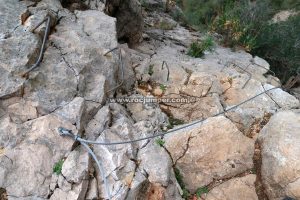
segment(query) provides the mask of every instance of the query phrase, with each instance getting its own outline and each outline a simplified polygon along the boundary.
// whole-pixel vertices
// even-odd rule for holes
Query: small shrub
[[[269,24],[262,30],[257,39],[258,47],[251,52],[267,60],[270,64],[273,70],[280,79],[284,82],[288,80],[292,76],[296,74],[299,66],[300,68],[300,14],[291,17],[286,21],[281,22],[274,24]]]
[[[64,160],[61,160],[56,163],[55,164],[53,168],[53,173],[56,173],[57,175],[61,174],[62,167],[64,162]]]
[[[163,139],[159,138],[155,140],[156,144],[162,147],[164,146],[165,142]]]
[[[199,42],[193,42],[190,47],[187,54],[193,57],[194,57],[198,58],[203,56],[205,51],[212,51],[214,46],[214,43],[212,38],[210,37],[206,37],[203,41]]]
[[[251,51],[257,47],[257,37],[260,32],[265,26],[268,20],[271,16],[271,10],[268,6],[268,4],[262,1],[255,3],[257,4],[252,3],[247,0],[242,0],[240,1],[232,2],[225,5],[222,11],[219,16],[215,18],[210,27],[211,30],[217,32],[223,36],[223,44],[230,47],[234,47],[238,45],[244,47],[246,51]]]
[[[199,197],[201,197],[202,194],[205,194],[209,192],[208,188],[206,187],[200,187],[202,188],[198,188],[196,192],[196,196]]]

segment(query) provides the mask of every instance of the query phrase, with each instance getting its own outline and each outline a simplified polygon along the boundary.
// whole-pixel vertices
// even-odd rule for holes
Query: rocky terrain
[[[103,167],[111,198],[116,200],[127,199],[172,200],[176,199],[239,200],[267,199],[271,200],[300,199],[300,100],[281,89],[280,81],[269,72],[270,65],[264,60],[242,50],[236,51],[217,45],[213,52],[205,52],[204,58],[194,58],[187,55],[187,49],[192,42],[203,38],[202,34],[183,27],[164,12],[164,1],[156,0],[143,1],[143,6],[137,1],[109,1],[105,3],[99,0],[79,1],[43,0],[38,1],[0,0],[0,200],[84,200],[109,199],[101,172],[85,148],[71,138],[60,136],[58,128],[62,127],[72,131],[76,135],[89,140],[111,142],[132,140],[174,130],[196,120],[200,122],[157,138],[130,143],[114,145],[90,145]],[[188,99],[188,102],[151,102],[143,103],[113,102],[112,100],[125,97],[131,99],[143,98]],[[41,62],[35,69],[28,71],[38,60],[46,28],[46,23],[31,31],[45,19],[50,19],[50,30]],[[174,6],[168,9],[179,9]]]

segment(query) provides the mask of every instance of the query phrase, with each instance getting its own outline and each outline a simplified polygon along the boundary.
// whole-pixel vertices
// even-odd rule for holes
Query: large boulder
[[[252,159],[254,152],[254,141],[248,138],[242,134],[230,120],[222,116],[210,118],[203,123],[174,133],[166,136],[165,141],[166,139],[165,147],[172,157],[173,161],[183,177],[183,180],[188,190],[195,192],[200,187],[207,185],[215,180],[232,177],[245,171],[253,167],[253,163]]]
[[[300,163],[299,159],[300,155],[300,113],[299,109],[294,111],[283,111],[276,114],[271,118],[268,124],[264,127],[260,133],[259,140],[261,148],[262,163],[261,170],[262,181],[265,187],[265,191],[270,200],[280,200],[287,196],[296,199],[300,199]]]

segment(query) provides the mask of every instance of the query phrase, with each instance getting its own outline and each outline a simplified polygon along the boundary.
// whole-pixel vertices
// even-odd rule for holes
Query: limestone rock
[[[139,167],[141,171],[145,171],[148,176],[148,179],[150,183],[158,183],[162,185],[163,186],[167,186],[169,182],[170,178],[170,173],[172,165],[172,162],[167,152],[161,147],[157,144],[151,144],[151,143],[139,151],[138,159],[139,159],[141,163],[140,163]]]
[[[26,196],[34,198],[36,196],[42,198],[46,198],[49,194],[49,190],[51,182],[51,175],[53,172],[53,168],[54,164],[63,158],[72,148],[74,142],[69,138],[64,138],[59,135],[57,129],[58,127],[62,126],[71,130],[76,133],[74,126],[68,122],[56,117],[53,115],[48,115],[34,120],[29,121],[24,124],[23,134],[26,136],[22,142],[16,147],[12,149],[7,149],[4,155],[0,156],[0,167],[0,187],[5,188],[9,196],[21,197]]]
[[[18,1],[19,0],[10,0],[12,1],[1,0],[0,3],[0,38],[1,38],[7,34],[11,33],[16,27],[21,25],[23,20],[26,16],[26,12],[27,8],[26,7],[26,3]]]
[[[85,180],[84,181],[78,184],[75,184],[73,185],[71,190],[67,191],[61,190],[63,189],[57,188],[55,189],[53,194],[51,195],[50,200],[85,200],[85,195],[87,190],[88,182],[89,181]]]
[[[23,100],[18,103],[17,103],[10,105],[7,109],[10,116],[12,120],[16,123],[21,123],[37,118],[38,116],[36,108],[33,103],[29,102],[27,102]]]
[[[101,103],[105,100],[106,92],[117,85],[117,76],[119,65],[119,56],[114,53],[110,53],[104,57],[104,54],[111,49],[117,47],[117,43],[115,23],[115,19],[106,15],[103,13],[96,10],[88,10],[86,11],[75,11],[76,19],[66,17],[61,20],[59,25],[56,26],[57,32],[50,37],[50,39],[60,51],[63,56],[63,58],[68,65],[73,71],[74,75],[79,79],[79,92],[85,99]]]
[[[300,140],[300,136],[299,132],[300,128],[300,114],[298,109],[294,111],[283,111],[276,114],[271,118],[268,124],[264,127],[260,133],[259,140],[261,146],[262,162],[261,172],[263,184],[264,184],[266,193],[271,200],[277,200],[282,199],[287,196],[297,199],[300,198],[299,181],[300,175],[299,171],[300,162],[299,164]]]
[[[98,186],[96,178],[93,178],[92,181],[91,179],[88,187],[88,190],[85,198],[87,199],[85,200],[94,200],[98,198]]]
[[[53,111],[59,107],[64,105],[72,101],[77,92],[77,79],[74,73],[61,57],[59,51],[53,47],[49,47],[45,53],[44,52],[44,57],[42,62],[36,70],[31,72],[30,76],[31,76],[25,86],[25,92],[24,96],[25,100],[29,100],[38,104],[37,109],[39,114],[47,114]]]
[[[84,180],[87,180],[90,166],[90,161],[88,152],[82,147],[78,147],[73,151],[71,152],[64,162],[62,168],[62,174],[67,181],[70,182],[75,183],[79,183]]]
[[[81,130],[82,124],[82,119],[85,108],[84,99],[81,97],[75,97],[71,102],[54,112],[56,114],[75,125],[76,124],[77,129],[80,130]]]
[[[183,180],[187,187],[191,192],[195,192],[197,188],[207,185],[215,179],[221,179],[231,177],[253,167],[253,163],[252,159],[254,150],[254,141],[244,136],[235,126],[231,121],[222,116],[218,117],[210,118],[201,125],[195,125],[194,127],[188,128],[166,136],[165,141],[166,141],[165,146],[183,177]]]
[[[250,174],[244,177],[239,177],[231,179],[217,186],[210,191],[207,195],[205,199],[208,200],[238,200],[236,199],[243,200],[258,200],[257,193],[256,195],[255,187],[254,183],[256,179],[255,175]]]
[[[275,87],[267,84],[264,85],[256,80],[252,79],[248,82],[244,88],[241,88],[243,84],[248,79],[244,76],[239,77],[235,77],[231,79],[231,85],[223,84],[224,90],[225,91],[222,96],[222,102],[226,107],[226,109],[230,109],[233,106],[237,105],[246,100],[250,98],[255,97],[255,98],[236,108],[227,113],[226,116],[228,117],[238,125],[242,125],[242,130],[244,133],[248,131],[251,126],[255,121],[263,118],[266,113],[274,113],[280,108],[285,110],[288,109],[295,108],[299,106],[299,101],[294,97],[281,89],[275,89],[270,91],[265,94],[261,94],[261,93]],[[255,96],[259,94],[262,95]]]
[[[21,77],[20,73],[30,66],[34,63],[37,56],[37,51],[39,47],[40,42],[37,36],[31,33],[20,32],[20,33],[12,36],[5,39],[0,39],[0,45],[1,49],[0,54],[0,98],[7,97],[17,94],[21,95],[21,89],[25,80],[25,79]]]
[[[111,115],[110,111],[109,106],[105,106],[101,108],[93,118],[93,119],[90,120],[85,129],[87,137],[92,140],[94,140],[99,137],[99,136],[104,129],[108,127],[111,122]]]
[[[4,148],[8,149],[13,148],[19,144],[26,136],[26,134],[21,130],[25,128],[21,125],[16,124],[11,120],[9,116],[5,116],[5,117],[0,118],[0,149]]]

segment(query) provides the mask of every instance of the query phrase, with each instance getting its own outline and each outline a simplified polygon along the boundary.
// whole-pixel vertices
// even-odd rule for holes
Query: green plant
[[[189,191],[185,188],[185,184],[184,184],[182,175],[181,174],[179,169],[175,167],[174,169],[175,177],[183,192],[182,197],[185,199],[189,199],[189,198],[191,195]]]
[[[160,84],[160,88],[164,93],[166,90],[167,86],[166,86],[162,84]]]
[[[247,51],[251,51],[257,47],[257,37],[261,30],[264,28],[271,16],[272,12],[267,3],[263,1],[260,1],[255,4],[247,0],[239,0],[241,1],[232,2],[225,5],[224,6],[220,14],[215,18],[210,26],[210,30],[217,32],[223,36],[223,43],[227,46],[234,47],[238,45],[244,47]]]
[[[182,2],[182,6],[186,19],[188,23],[196,27],[200,28],[207,27],[211,22],[218,14],[222,9],[222,6],[228,2],[234,1],[232,0],[186,0]]]
[[[148,73],[151,77],[152,76],[154,72],[153,67],[154,69],[154,65],[152,63],[150,66],[149,64]]]
[[[164,146],[165,142],[163,139],[159,138],[155,140],[156,144],[162,147]]]
[[[194,57],[198,58],[203,56],[205,51],[212,51],[214,46],[214,42],[212,38],[212,37],[207,36],[203,41],[199,42],[193,42],[190,46],[187,54],[193,57]]]
[[[274,24],[268,24],[260,33],[257,38],[258,47],[251,52],[267,60],[270,64],[271,68],[282,81],[283,82],[287,81],[289,78],[297,73],[297,70],[300,65],[300,14],[291,17],[286,21],[281,22]]]
[[[61,174],[62,167],[64,162],[64,160],[61,160],[56,163],[55,164],[53,168],[53,173],[56,173],[57,175]]]
[[[205,194],[209,192],[208,188],[206,187],[200,187],[202,188],[198,188],[196,192],[197,197],[201,197],[202,194]]]

